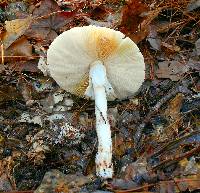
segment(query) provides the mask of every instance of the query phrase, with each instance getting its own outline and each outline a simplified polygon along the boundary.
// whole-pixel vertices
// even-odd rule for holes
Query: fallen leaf
[[[117,179],[115,178],[107,184],[108,189],[111,190],[112,192],[121,193],[125,193],[127,189],[128,190],[138,188],[137,183],[136,183],[131,179],[132,180],[121,179]],[[113,190],[117,190],[116,191],[112,191]]]
[[[120,23],[121,18],[119,13],[114,13],[116,14],[110,14],[102,21],[94,20],[89,17],[85,16],[83,16],[83,17],[89,25],[102,26],[102,27],[115,28],[115,26],[119,25],[117,24]]]
[[[80,174],[70,174],[66,175],[57,170],[54,169],[46,173],[43,179],[41,185],[33,192],[36,193],[42,193],[46,192],[59,193],[79,192],[80,190],[80,188],[89,183],[92,182],[93,177],[92,175],[88,176],[84,176]]]
[[[147,6],[138,0],[131,0],[129,1],[128,1],[127,5],[124,6],[122,10],[122,17],[121,26],[123,26],[123,28],[129,32],[136,32],[138,29],[139,24],[145,19],[140,15],[142,14],[148,10]]]
[[[71,21],[75,17],[76,13],[72,12],[66,12],[62,11],[55,1],[51,0],[43,0],[38,8],[36,8],[33,12],[33,16],[34,18],[29,28],[26,32],[26,35],[30,38],[31,38],[35,39],[39,41],[43,41],[47,43],[49,43],[53,41],[57,35],[56,31]]]
[[[200,73],[200,61],[196,60],[192,60],[194,59],[190,58],[186,65],[187,65],[187,67],[191,70],[199,71]]]
[[[34,72],[38,72],[38,68],[37,67],[38,60],[36,59],[31,60],[27,60],[26,56],[25,58],[26,60],[13,61],[9,61],[6,65],[10,70],[14,71],[23,72],[21,71]],[[30,59],[32,57],[31,55]],[[23,60],[23,57],[22,58]]]
[[[165,110],[165,114],[168,118],[169,116],[171,120],[174,121],[178,119],[180,119],[181,115],[180,116],[180,112],[182,105],[182,104],[184,97],[182,93],[178,93],[169,103],[167,109]]]
[[[25,32],[28,28],[31,22],[32,18],[33,17],[28,17],[24,19],[17,19],[5,22],[5,26],[6,32],[5,31],[2,36],[3,46],[4,44],[4,49],[6,49],[14,42],[25,33]]]
[[[15,87],[6,85],[1,85],[0,88],[0,103],[3,103],[9,101],[18,99],[22,98],[21,94],[17,90]]]
[[[158,37],[156,29],[156,26],[150,25],[149,28],[150,26],[149,36],[148,34],[147,39],[151,46],[154,50],[160,51],[161,45],[161,39]]]
[[[173,136],[178,133],[178,130],[183,121],[180,112],[182,105],[182,104],[184,97],[182,93],[178,93],[169,103],[167,107],[167,108],[164,113],[167,118],[168,116],[169,122],[169,126],[165,128],[165,133],[167,134],[168,138]]]
[[[173,81],[178,81],[182,76],[185,72],[187,72],[188,69],[186,65],[181,63],[177,61],[163,61],[158,63],[159,69],[156,70],[156,74],[158,78],[168,78],[172,80]]]
[[[174,182],[170,181],[162,182],[162,181],[159,183],[160,187],[160,191],[158,192],[166,192],[171,193],[175,192],[175,186]]]
[[[95,7],[91,10],[91,14],[90,15],[91,19],[96,20],[104,20],[109,16],[107,15],[111,14],[112,10],[107,7],[100,4],[100,5]]]
[[[132,39],[135,43],[139,43],[141,41],[146,38],[149,33],[150,29],[149,25],[151,24],[151,23],[158,15],[163,9],[164,7],[160,8],[158,8],[154,10],[146,12],[140,13],[140,15],[142,19],[139,20],[140,23],[137,24],[137,29],[134,30],[136,31],[127,31],[127,29],[123,27],[122,27],[121,31],[123,32]],[[134,16],[133,18],[135,19]],[[135,25],[136,27],[136,24]]]
[[[144,174],[148,173],[147,168],[147,161],[145,157],[140,157],[138,160],[128,165],[125,170],[125,179],[128,180],[132,179],[133,180],[140,175],[146,175]]]
[[[122,157],[125,154],[126,150],[132,146],[133,146],[133,143],[132,145],[130,140],[130,142],[126,141],[127,140],[123,138],[125,137],[121,134],[121,135],[119,134],[117,135],[113,138],[113,154],[118,158]]]
[[[32,54],[32,46],[29,42],[25,36],[23,36],[21,37],[14,42],[10,47],[9,45],[9,48],[4,51],[5,57],[4,55],[4,60],[5,62],[10,61],[20,60],[24,59],[28,60],[33,59]],[[0,53],[2,54],[1,51]]]
[[[146,5],[142,3],[138,0],[131,0],[123,7],[122,12],[122,18],[120,26],[120,31],[121,31],[131,38],[135,43],[137,43],[146,37],[147,33],[148,35],[147,29],[142,31],[140,31],[140,26],[143,21],[146,17],[144,17],[141,15],[145,13],[144,12],[148,11],[148,9]]]
[[[57,0],[57,2],[60,7],[69,9],[75,11],[81,11],[85,8],[89,6],[91,2],[87,0]]]

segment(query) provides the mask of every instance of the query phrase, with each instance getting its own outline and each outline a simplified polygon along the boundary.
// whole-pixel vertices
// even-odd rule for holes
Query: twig
[[[165,151],[170,149],[171,148],[176,144],[180,143],[180,142],[185,140],[195,135],[200,134],[200,131],[195,131],[178,139],[175,139],[177,140],[171,142],[167,144],[162,147],[161,148],[161,149],[151,155],[147,156],[150,158],[151,157],[155,157],[161,154]]]
[[[1,63],[4,64],[4,46],[2,42],[1,47]]]
[[[137,150],[139,146],[140,145],[138,145],[144,129],[146,123],[148,123],[151,117],[158,112],[161,107],[162,106],[173,97],[177,95],[179,93],[184,93],[183,89],[182,89],[183,87],[179,85],[177,87],[173,88],[169,91],[167,95],[160,99],[160,101],[158,101],[156,105],[153,106],[150,110],[150,111],[145,118],[144,117],[143,123],[142,123],[137,126],[137,130],[135,134],[134,139],[136,146]]]
[[[29,191],[17,191],[5,192],[6,193],[33,193],[35,192],[31,190]],[[4,193],[3,191],[2,193]]]
[[[2,55],[1,59],[2,57],[2,61],[4,61],[4,58],[31,58],[29,57],[34,58],[40,58],[40,56],[38,55],[22,56],[15,56],[17,55],[10,56],[6,55]]]
[[[193,154],[198,153],[200,152],[200,145],[194,148],[188,152],[181,154],[183,155],[177,156],[177,155],[170,158],[161,162],[161,163],[157,165],[152,168],[152,171],[154,171],[158,169],[163,168],[165,165],[165,167],[173,164],[185,158],[191,157]]]
[[[177,179],[165,181],[161,181],[157,183],[147,184],[136,188],[125,190],[115,190],[109,189],[115,192],[116,193],[126,193],[137,192],[141,192],[142,190],[145,190],[145,193],[149,192],[147,191],[147,187],[148,188],[155,186],[159,186],[157,185],[162,186],[160,185],[165,184],[174,183],[178,188],[178,183],[187,182],[200,182],[200,179],[191,179],[184,178],[180,179]],[[143,192],[144,193],[144,191]]]

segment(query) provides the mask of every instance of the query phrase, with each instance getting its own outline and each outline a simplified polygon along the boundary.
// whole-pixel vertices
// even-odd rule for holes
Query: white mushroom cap
[[[106,69],[107,78],[115,92],[117,98],[122,99],[134,94],[139,88],[144,80],[145,72],[145,66],[143,57],[136,44],[122,33],[105,27],[87,26],[82,27],[76,27],[64,32],[55,39],[50,46],[47,55],[47,61],[49,70],[51,75],[62,88],[73,94],[83,96],[89,84],[89,75],[90,65],[94,62],[98,60],[102,61]]]

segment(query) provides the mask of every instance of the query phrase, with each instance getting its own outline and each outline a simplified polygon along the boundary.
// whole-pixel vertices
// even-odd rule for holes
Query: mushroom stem
[[[112,143],[110,125],[107,116],[107,101],[106,96],[107,90],[112,90],[112,88],[106,77],[106,71],[105,67],[102,63],[101,61],[96,61],[91,65],[90,72],[90,77],[93,89],[93,94],[95,99],[95,103],[96,125],[96,129],[98,140],[98,152],[96,156],[96,174],[101,177],[104,178],[112,178],[113,173],[112,158]]]

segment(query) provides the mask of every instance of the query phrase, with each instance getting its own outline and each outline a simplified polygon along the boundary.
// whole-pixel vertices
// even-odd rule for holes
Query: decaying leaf
[[[41,165],[46,157],[45,154],[46,152],[50,151],[49,146],[45,144],[44,140],[42,139],[45,132],[46,131],[42,130],[40,131],[34,136],[27,135],[26,138],[28,142],[32,144],[31,148],[30,148],[28,153],[27,151],[27,155],[29,159],[33,161],[35,165]]]
[[[122,18],[120,26],[120,31],[121,31],[131,38],[135,42],[137,43],[146,37],[147,34],[146,31],[141,32],[140,29],[140,25],[145,18],[147,18],[142,15],[143,14],[148,10],[147,6],[138,0],[132,0],[128,1],[127,5],[124,6],[122,10]],[[146,33],[145,34],[145,35],[142,34]],[[138,38],[139,37],[141,38]]]
[[[130,139],[126,139],[122,138],[124,137],[121,133],[121,135],[119,134],[115,136],[113,140],[113,154],[117,157],[119,158],[123,156],[128,148],[129,148],[133,147],[133,140],[132,142],[130,137]]]
[[[147,161],[145,157],[142,157],[137,160],[137,161],[130,164],[126,167],[125,172],[125,179],[134,179],[138,176],[140,175],[144,175],[148,172],[147,169]]]
[[[114,178],[108,185],[107,183],[108,189],[112,190],[117,190],[114,192],[124,193],[127,191],[130,192],[130,190],[135,189],[137,189],[138,185],[137,187],[137,183],[136,183],[131,179],[132,180],[122,179],[116,179]],[[113,192],[115,191],[111,191]],[[106,191],[105,193],[107,193]],[[111,193],[110,191],[109,193]]]
[[[178,93],[169,103],[167,107],[167,108],[164,113],[167,118],[168,116],[169,121],[169,125],[170,126],[166,127],[165,132],[166,133],[168,137],[173,137],[173,135],[178,133],[178,130],[180,126],[182,123],[182,117],[180,113],[180,108],[181,110],[183,100],[184,98],[182,93]]]
[[[165,115],[174,121],[178,119],[180,119],[180,110],[182,106],[182,103],[184,98],[182,93],[178,93],[169,103],[166,110],[165,111]]]
[[[12,62],[13,62],[21,60],[28,60],[33,59],[34,56],[32,56],[32,46],[25,36],[21,36],[15,41],[5,50],[4,51],[4,47],[0,50],[0,54],[3,56],[0,58],[0,62],[2,63],[11,61]]]
[[[20,93],[19,92],[15,87],[6,85],[1,85],[0,88],[0,103],[1,103],[13,100],[20,99],[22,97]]]
[[[187,72],[188,69],[187,69],[186,65],[177,61],[163,61],[158,63],[159,69],[156,70],[156,74],[158,78],[168,78],[172,80],[173,81],[178,81],[182,76],[185,72]]]
[[[144,14],[145,16],[141,23],[138,26],[138,30],[129,36],[135,43],[139,43],[141,41],[146,38],[149,33],[150,28],[149,27],[149,26],[151,23],[158,15],[162,10],[164,8],[157,8],[157,9],[150,11]]]
[[[57,30],[65,25],[70,22],[74,18],[76,14],[73,12],[66,12],[62,11],[56,2],[52,0],[43,0],[40,5],[38,9],[37,7],[33,12],[33,16],[34,18],[31,23],[29,28],[26,32],[26,35],[31,38],[35,39],[39,41],[45,41],[49,43],[53,41],[57,35],[56,30]]]
[[[150,30],[149,33],[147,37],[147,39],[150,44],[152,48],[153,49],[159,51],[161,47],[161,40],[157,35],[156,27],[152,25],[149,26]]]
[[[121,25],[122,25],[124,29],[125,27],[127,31],[132,32],[136,32],[138,29],[139,24],[145,19],[142,16],[142,14],[148,10],[147,6],[138,0],[131,0],[129,1],[128,1],[127,5],[124,6],[122,12],[122,20]]]
[[[17,19],[9,21],[6,21],[5,24],[6,31],[3,35],[2,39],[5,50],[6,49],[14,42],[25,33],[25,32],[28,28],[31,22],[32,18],[30,15],[29,17],[28,17],[24,19]]]
[[[120,19],[120,14],[116,13],[117,14],[110,14],[106,19],[106,21],[102,21],[94,20],[86,16],[83,16],[83,17],[89,25],[92,25],[104,27],[113,28],[119,23]]]
[[[14,62],[13,61],[25,60],[23,59],[28,60],[33,59],[32,52],[32,46],[29,42],[25,36],[22,36],[13,43],[12,44],[9,48],[4,51],[5,56],[3,56],[4,58],[4,62],[10,61]],[[2,54],[1,51],[0,53]]]
[[[14,71],[23,72],[21,71],[34,72],[38,72],[38,70],[37,65],[38,61],[37,59],[32,59],[33,55],[32,57],[31,55],[31,57],[18,57],[20,58],[16,57],[17,58],[13,57],[14,58],[10,57],[9,60],[10,60],[6,65],[10,70]],[[14,61],[12,60],[10,59],[14,59]],[[27,60],[30,59],[31,59],[33,60]]]
[[[92,182],[93,177],[92,175],[88,176],[84,176],[80,174],[69,175],[71,174],[66,175],[57,170],[52,170],[48,172],[47,172],[44,177],[41,184],[34,192],[35,193],[42,193],[46,192],[59,193],[67,193],[80,192],[81,187],[91,182]]]

